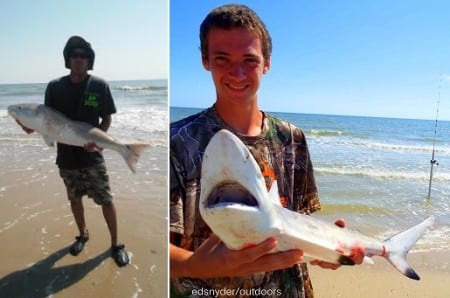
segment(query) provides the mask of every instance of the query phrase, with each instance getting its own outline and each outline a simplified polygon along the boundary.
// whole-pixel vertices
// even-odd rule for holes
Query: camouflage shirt
[[[320,209],[320,205],[311,162],[304,134],[300,129],[287,122],[265,113],[263,123],[262,133],[254,138],[238,134],[221,120],[214,106],[201,112],[171,124],[170,135],[170,231],[181,235],[181,240],[173,244],[193,252],[212,233],[200,215],[198,205],[200,193],[200,184],[201,164],[204,151],[212,136],[220,129],[228,129],[240,138],[249,149],[260,166],[268,188],[269,189],[273,181],[277,179],[281,205],[295,211],[308,214]],[[205,279],[185,278],[171,278],[171,297],[205,297],[209,296],[226,297],[313,297],[313,292],[306,265],[302,264],[283,270],[250,275],[245,277],[229,277]]]

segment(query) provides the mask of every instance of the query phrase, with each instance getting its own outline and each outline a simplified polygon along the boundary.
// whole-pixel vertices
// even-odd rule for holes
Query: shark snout
[[[27,116],[26,112],[22,106],[18,105],[8,106],[8,114],[13,118],[16,120],[20,120],[25,117]]]
[[[17,104],[8,106],[7,111],[8,109],[8,114],[12,117],[17,120],[20,120],[21,118],[25,118],[34,116],[34,114],[38,107],[38,104],[31,103],[29,104]]]
[[[13,116],[15,115],[15,111],[13,110],[15,110],[15,106],[8,106],[7,110],[9,115]]]
[[[14,105],[15,106],[9,106],[7,109],[8,113],[12,118],[17,119],[18,117],[18,106]]]

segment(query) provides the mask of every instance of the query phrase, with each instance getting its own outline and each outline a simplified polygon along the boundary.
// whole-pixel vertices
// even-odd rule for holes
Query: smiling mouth
[[[206,208],[211,208],[220,205],[238,204],[248,206],[257,207],[258,203],[255,197],[244,187],[240,184],[236,182],[232,181],[225,181],[214,188],[211,192],[206,202]]]
[[[226,86],[230,89],[234,91],[242,91],[248,88],[248,84],[242,85],[238,85],[226,84]]]

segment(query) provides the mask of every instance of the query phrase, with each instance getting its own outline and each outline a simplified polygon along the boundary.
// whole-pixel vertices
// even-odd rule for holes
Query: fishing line
[[[436,137],[438,125],[439,108],[440,102],[441,89],[442,79],[442,75],[439,80],[437,106],[435,124],[433,142],[432,154],[430,162],[431,166],[430,171],[429,185],[428,190],[428,194],[427,198],[431,198],[431,191],[433,175],[433,169],[434,165],[439,165],[437,161],[436,159],[435,161],[435,149]]]

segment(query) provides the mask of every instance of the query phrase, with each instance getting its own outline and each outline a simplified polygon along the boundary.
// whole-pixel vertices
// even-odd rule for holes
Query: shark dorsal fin
[[[272,184],[270,189],[268,193],[270,200],[276,205],[282,206],[281,205],[278,189],[277,181],[275,180]]]

